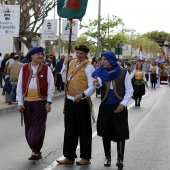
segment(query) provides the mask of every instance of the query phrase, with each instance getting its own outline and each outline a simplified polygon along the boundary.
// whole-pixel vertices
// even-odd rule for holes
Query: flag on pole
[[[88,1],[89,0],[57,0],[57,11],[59,16],[63,18],[74,19],[81,19],[85,14]]]
[[[139,58],[141,62],[143,58],[142,53],[142,43],[140,46],[139,57]]]

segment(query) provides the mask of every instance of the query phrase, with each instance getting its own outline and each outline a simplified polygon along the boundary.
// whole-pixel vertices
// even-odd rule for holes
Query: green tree
[[[77,44],[86,44],[90,49],[90,55],[93,56],[95,55],[96,48],[95,43],[94,41],[90,39],[89,40],[85,37],[87,36],[83,36],[83,35],[79,37],[76,43]]]
[[[166,32],[162,31],[151,31],[153,32],[149,32],[142,35],[142,37],[146,37],[155,41],[160,40],[164,40],[168,38],[169,36],[170,38],[170,34]]]
[[[152,52],[154,54],[155,54],[159,51],[159,47],[158,42],[157,44],[154,40],[147,38],[149,37],[143,36],[140,37],[132,40],[130,41],[132,42],[130,42],[132,46],[132,52],[133,54],[133,50],[134,50],[140,47],[141,43],[142,45],[142,51],[143,53],[147,53]]]
[[[115,17],[117,16],[112,16],[112,18],[108,20],[109,19],[100,18],[100,51],[102,52],[105,50],[114,50],[118,42],[123,43],[126,41],[126,37],[124,33],[122,31],[117,33],[116,31],[117,31],[116,27],[121,24],[123,24],[123,23],[122,19]],[[86,25],[82,25],[83,28],[86,28],[87,32],[86,30],[80,37],[86,37],[84,38],[86,39],[82,38],[82,40],[90,41],[90,43],[92,46],[92,51],[93,55],[96,51],[97,41],[98,30],[97,29],[98,24],[98,20],[89,20],[89,23]]]

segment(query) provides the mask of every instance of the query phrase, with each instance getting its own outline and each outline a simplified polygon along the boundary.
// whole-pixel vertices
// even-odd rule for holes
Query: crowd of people
[[[27,53],[24,57],[24,52],[23,54],[22,50],[18,56],[15,52],[3,54],[5,55],[3,57],[1,53],[0,54],[0,88],[2,88],[2,95],[9,94],[8,103],[9,105],[16,104],[17,104],[18,101],[16,99],[16,90],[18,81],[19,73],[23,65],[28,63],[31,61],[30,58],[29,53]],[[43,53],[42,59],[42,63],[46,64],[51,70],[54,77],[55,82],[56,92],[60,92],[64,91],[64,84],[62,81],[60,72],[62,67],[62,61],[64,61],[64,57],[66,56],[61,56],[59,60],[57,60],[55,55],[49,54],[45,54]]]
[[[25,126],[25,136],[28,144],[31,150],[31,156],[27,159],[32,160],[38,160],[42,158],[42,148],[46,129],[47,113],[51,111],[52,98],[56,88],[57,92],[65,91],[65,97],[63,113],[64,119],[64,126],[65,130],[64,134],[63,151],[64,159],[60,160],[55,160],[60,164],[74,164],[77,157],[76,148],[80,139],[80,160],[76,161],[76,165],[87,165],[91,163],[92,143],[92,135],[91,114],[93,106],[93,102],[90,96],[96,91],[97,95],[101,94],[101,102],[99,106],[99,112],[97,118],[97,125],[96,127],[98,136],[102,137],[104,154],[105,154],[104,166],[111,166],[111,141],[117,143],[117,161],[116,165],[119,169],[123,168],[125,146],[125,142],[129,137],[128,112],[127,105],[132,97],[135,101],[135,106],[139,108],[142,97],[145,93],[145,87],[149,87],[153,89],[160,86],[160,81],[161,69],[160,64],[164,61],[159,58],[156,60],[146,60],[142,61],[132,60],[123,61],[116,59],[116,55],[110,51],[105,51],[99,58],[93,57],[92,62],[88,60],[89,49],[85,44],[75,45],[76,59],[69,55],[67,56],[61,55],[57,62],[55,55],[45,54],[43,47],[33,47],[24,58],[24,53],[17,55],[16,53],[4,54],[4,58],[0,52],[0,84],[3,89],[2,95],[9,92],[9,97],[8,104],[12,104],[16,101],[18,104],[18,111],[22,113]],[[167,83],[170,84],[170,63],[167,69],[169,78]],[[5,83],[3,87],[2,78]]]

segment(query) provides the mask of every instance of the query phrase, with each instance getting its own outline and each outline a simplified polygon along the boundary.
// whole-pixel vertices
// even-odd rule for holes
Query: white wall
[[[13,38],[7,37],[0,37],[0,51],[2,54],[3,57],[6,53],[10,53],[14,51],[13,40]]]

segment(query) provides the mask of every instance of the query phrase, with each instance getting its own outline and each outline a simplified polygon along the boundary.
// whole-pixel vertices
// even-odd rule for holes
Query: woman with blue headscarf
[[[101,87],[101,103],[99,107],[99,112],[97,122],[97,134],[103,138],[103,143],[105,155],[105,161],[104,166],[111,166],[111,141],[117,142],[117,161],[116,165],[119,169],[123,169],[124,150],[125,146],[125,140],[130,138],[129,137],[128,116],[127,105],[133,94],[133,89],[129,75],[129,73],[118,65],[116,57],[114,53],[110,51],[105,51],[101,56],[101,61],[102,65],[94,71],[92,75],[95,79],[93,83],[97,88]]]

